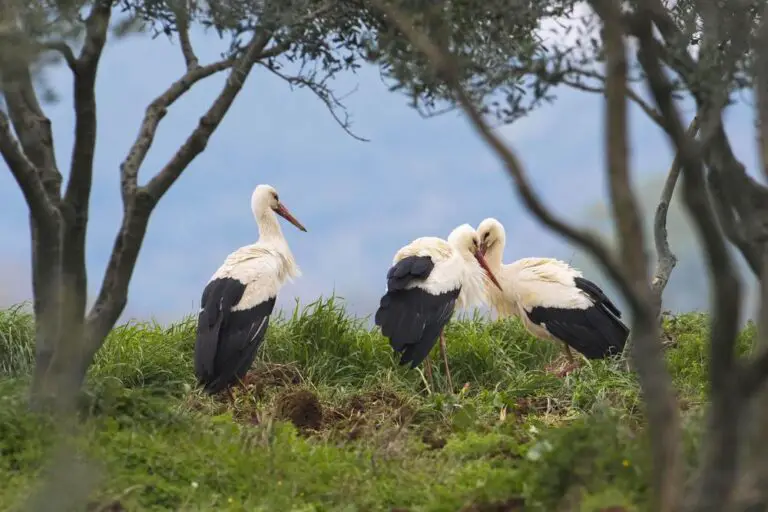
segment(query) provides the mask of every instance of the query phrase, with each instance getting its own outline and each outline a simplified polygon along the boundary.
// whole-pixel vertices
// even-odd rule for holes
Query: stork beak
[[[281,202],[280,201],[275,209],[276,213],[288,221],[296,227],[303,232],[307,232],[306,228],[293,216]]]
[[[478,251],[480,255],[480,256],[484,257],[487,251],[487,244],[484,242],[482,242],[479,247]]]
[[[498,281],[490,269],[480,250],[475,253],[475,257],[478,262],[492,282],[494,283],[499,290],[503,290]]]

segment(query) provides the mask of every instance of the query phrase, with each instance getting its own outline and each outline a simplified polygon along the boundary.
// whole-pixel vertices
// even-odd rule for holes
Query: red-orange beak
[[[303,232],[307,231],[305,227],[293,216],[281,202],[278,202],[278,206],[274,209],[276,213],[288,221],[299,229]]]
[[[485,242],[482,242],[479,247],[478,251],[480,255],[480,256],[484,257],[487,251],[487,246]]]
[[[503,290],[496,278],[490,269],[482,254],[480,250],[475,253],[475,257],[478,262],[492,282],[496,285],[499,290]]]

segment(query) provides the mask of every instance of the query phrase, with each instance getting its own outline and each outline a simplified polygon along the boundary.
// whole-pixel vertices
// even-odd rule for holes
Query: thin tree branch
[[[513,151],[492,130],[477,110],[459,82],[455,63],[450,60],[447,52],[439,48],[423,33],[415,28],[401,11],[384,0],[372,0],[373,5],[391,19],[414,46],[425,55],[438,76],[442,77],[455,93],[457,101],[475,129],[503,162],[508,173],[515,183],[517,192],[528,209],[544,224],[560,235],[591,252],[595,258],[599,261],[627,299],[632,310],[640,310],[645,307],[633,292],[619,264],[604,242],[593,233],[573,227],[553,214],[542,202],[531,185],[519,160]]]
[[[734,346],[737,334],[741,299],[739,281],[709,202],[701,157],[693,141],[686,134],[672,97],[672,88],[660,65],[660,55],[656,53],[650,24],[655,0],[645,0],[641,5],[635,31],[640,43],[638,58],[646,74],[649,87],[664,118],[667,132],[678,152],[683,168],[683,188],[685,203],[698,232],[706,253],[714,291],[710,353],[710,378],[712,402],[709,433],[712,441],[705,455],[698,487],[692,510],[718,512],[726,508],[733,485],[737,465],[738,423],[741,408],[740,397],[734,395],[736,389]]]
[[[723,178],[721,173],[711,171],[707,173],[707,181],[714,208],[717,213],[718,218],[721,227],[728,238],[740,251],[756,276],[760,276],[761,269],[760,262],[761,257],[759,248],[748,242],[747,237],[742,225],[736,217],[728,192],[722,182]],[[736,201],[745,199],[744,198],[735,198]]]
[[[289,29],[304,24],[328,13],[337,5],[331,1],[327,1],[316,8],[311,10],[304,15],[290,20],[285,20],[284,28]],[[291,48],[295,41],[293,38],[289,37],[276,42],[271,46],[263,49],[258,60],[265,61],[280,56]]]
[[[152,102],[147,108],[137,137],[120,167],[121,171],[121,185],[123,200],[126,204],[136,192],[137,188],[138,172],[154,140],[159,123],[166,114],[169,107],[194,86],[198,82],[216,73],[232,67],[237,60],[230,58],[207,65],[191,69]]]
[[[363,142],[370,142],[369,139],[359,136],[352,132],[348,113],[345,106],[339,98],[322,82],[316,82],[311,79],[298,75],[287,75],[281,72],[271,65],[260,61],[259,63],[272,73],[286,82],[291,86],[306,87],[319,99],[323,102],[335,121],[348,135],[357,140]],[[337,109],[342,111],[343,119],[337,114]]]
[[[192,46],[189,34],[189,7],[186,0],[179,0],[179,4],[174,10],[177,29],[179,40],[187,71],[191,71],[199,66],[199,61]]]
[[[8,167],[18,184],[24,196],[32,216],[41,224],[45,224],[50,217],[54,209],[39,178],[37,170],[34,165],[26,156],[13,134],[8,117],[4,112],[0,111],[0,151]]]
[[[682,168],[678,154],[676,154],[668,172],[656,211],[654,221],[654,238],[657,257],[657,263],[651,285],[656,300],[657,315],[661,315],[662,294],[677,263],[677,258],[669,246],[667,223],[668,211]],[[692,138],[696,136],[699,126],[698,117],[694,117],[688,128],[687,135]]]
[[[49,41],[40,44],[40,47],[45,50],[56,51],[62,55],[71,71],[75,71],[77,59],[75,56],[73,51],[69,45],[62,41]]]
[[[271,36],[269,32],[262,32],[258,35],[255,35],[244,54],[237,61],[233,67],[221,92],[208,110],[203,116],[195,129],[177,152],[158,174],[153,177],[142,189],[156,201],[160,199],[194,158],[203,151],[210,137],[228,111],[254,65],[261,56],[261,52]]]
[[[87,216],[87,208],[90,195],[97,127],[97,119],[95,93],[96,74],[100,57],[105,44],[111,11],[111,2],[103,0],[94,6],[86,21],[86,33],[85,42],[78,58],[75,63],[74,81],[75,138],[72,155],[70,175],[63,200],[79,215]]]
[[[3,75],[2,90],[10,119],[24,153],[35,166],[47,193],[58,202],[62,177],[57,166],[54,148],[53,134],[50,120],[44,113],[39,103],[34,87],[27,62],[9,56],[7,62],[3,62]]]
[[[73,65],[75,126],[69,177],[61,206],[64,224],[62,255],[62,271],[63,287],[68,297],[63,302],[62,329],[66,332],[71,343],[79,343],[87,298],[86,238],[97,131],[97,117],[95,91],[98,65],[106,41],[111,11],[111,0],[99,0],[93,6],[85,22],[86,31],[84,43],[79,56]],[[67,347],[71,352],[74,347]]]
[[[586,92],[603,94],[605,91],[605,77],[596,72],[588,71],[578,71],[579,75],[602,82],[603,86],[595,86],[586,84],[576,79],[563,78],[562,82],[570,87]],[[647,102],[628,84],[626,84],[626,96],[630,99],[652,120],[659,126],[663,125],[663,119],[659,112]]]

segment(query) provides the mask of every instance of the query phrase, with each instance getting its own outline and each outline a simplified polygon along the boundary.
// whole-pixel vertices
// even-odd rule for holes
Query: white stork
[[[528,330],[538,338],[563,342],[569,364],[560,373],[564,376],[576,366],[570,350],[571,346],[588,359],[600,359],[622,352],[630,330],[621,322],[621,312],[595,283],[583,277],[582,273],[562,261],[551,258],[524,258],[509,264],[501,264],[506,240],[505,229],[499,221],[493,218],[487,218],[480,223],[477,230],[481,243],[480,251],[486,259],[490,268],[502,283],[503,291],[497,290],[487,284],[489,302],[500,318],[517,314]]]
[[[387,274],[387,290],[375,315],[375,324],[380,326],[383,335],[389,339],[393,350],[401,354],[400,365],[411,363],[411,368],[415,368],[426,358],[426,369],[431,380],[431,365],[428,356],[438,337],[449,386],[453,388],[446,352],[443,329],[453,315],[457,302],[460,307],[486,302],[485,283],[486,276],[498,286],[498,282],[479,251],[479,241],[476,231],[465,223],[453,230],[447,240],[435,237],[422,237],[401,248],[394,256],[392,265]]]
[[[276,190],[271,185],[259,185],[254,190],[251,199],[251,208],[258,226],[259,238],[257,242],[240,248],[230,254],[208,282],[202,294],[195,348],[195,372],[199,383],[208,394],[216,394],[243,379],[253,362],[266,333],[278,292],[285,282],[297,277],[301,274],[282,232],[276,214],[281,216],[305,233],[305,227],[294,218],[280,201]]]

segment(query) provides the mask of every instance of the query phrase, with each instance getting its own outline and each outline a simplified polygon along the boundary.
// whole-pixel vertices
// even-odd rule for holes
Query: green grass
[[[552,511],[596,512],[608,506],[622,506],[628,511],[648,511],[650,465],[639,390],[634,376],[612,361],[589,362],[562,380],[545,370],[560,353],[560,347],[532,338],[517,321],[489,322],[476,316],[452,322],[445,333],[456,394],[443,393],[446,384],[436,350],[432,357],[437,389],[427,393],[421,373],[399,367],[384,337],[347,315],[337,300],[322,300],[273,322],[244,390],[238,391],[235,402],[202,396],[195,388],[192,368],[195,322],[192,317],[172,326],[132,322],[114,329],[90,372],[79,431],[66,437],[94,482],[89,499],[102,504],[116,499],[128,510],[409,510],[413,511],[500,510]],[[26,412],[25,393],[33,358],[33,319],[21,308],[0,312],[0,501],[5,509],[19,508],[34,491],[52,451],[64,438],[51,419]],[[696,454],[694,439],[706,393],[706,361],[707,317],[697,313],[666,320],[667,335],[678,342],[665,353],[679,391],[692,460]],[[747,352],[755,331],[750,325],[740,337],[739,351]],[[64,471],[75,482],[86,481],[71,464]]]

